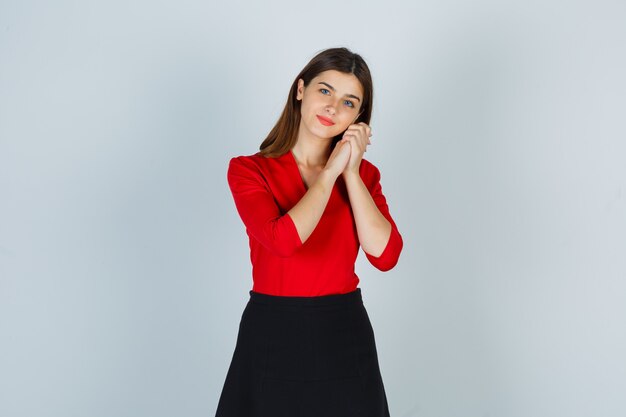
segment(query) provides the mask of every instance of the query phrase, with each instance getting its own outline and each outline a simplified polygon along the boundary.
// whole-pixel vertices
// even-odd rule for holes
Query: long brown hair
[[[304,85],[308,86],[311,80],[324,71],[333,70],[355,75],[363,87],[364,95],[361,107],[361,113],[354,123],[365,122],[369,125],[372,111],[373,93],[373,86],[370,71],[363,58],[344,47],[326,49],[316,55],[301,71],[296,77],[290,89],[287,101],[280,117],[273,128],[260,146],[260,153],[267,157],[275,157],[280,156],[292,149],[296,142],[301,116],[300,108],[302,103],[296,97],[298,80],[303,79]],[[341,139],[343,132],[332,139],[331,149]]]

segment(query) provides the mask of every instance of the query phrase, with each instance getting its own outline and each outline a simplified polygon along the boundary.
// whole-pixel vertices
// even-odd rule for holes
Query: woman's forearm
[[[385,248],[389,240],[392,228],[390,222],[383,216],[373,200],[368,190],[357,171],[345,171],[344,178],[347,188],[350,202],[354,216],[359,240],[361,246],[365,252],[376,257],[380,256]]]
[[[320,173],[315,181],[296,205],[288,212],[295,225],[301,240],[303,244],[310,236],[317,225],[327,205],[335,182],[337,177],[333,173],[324,168]]]

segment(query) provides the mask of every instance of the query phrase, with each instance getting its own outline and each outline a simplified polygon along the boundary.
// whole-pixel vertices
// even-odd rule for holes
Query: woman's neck
[[[308,168],[324,167],[331,152],[330,145],[332,141],[332,137],[326,140],[319,138],[306,138],[301,135],[291,150],[298,164]]]

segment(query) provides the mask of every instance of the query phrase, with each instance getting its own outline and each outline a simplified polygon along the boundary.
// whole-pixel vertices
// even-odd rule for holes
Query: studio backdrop
[[[362,55],[372,70],[374,84],[373,135],[366,157],[381,170],[381,185],[404,241],[404,250],[395,269],[379,272],[360,254],[356,264],[364,299],[373,327],[392,417],[620,417],[626,415],[626,157],[626,53],[626,7],[624,1],[415,1],[360,2],[70,1],[0,1],[0,415],[8,417],[212,417],[235,345],[239,322],[252,285],[247,237],[225,179],[230,157],[255,153],[280,114],[293,79],[306,62],[323,49],[343,45]]]

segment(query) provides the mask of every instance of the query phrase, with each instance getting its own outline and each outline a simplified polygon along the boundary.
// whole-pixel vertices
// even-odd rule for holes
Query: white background
[[[239,321],[252,284],[247,239],[225,180],[230,157],[254,153],[279,116],[293,78],[319,50],[343,45],[364,56],[372,71],[375,91],[372,144],[366,156],[381,169],[383,191],[406,244],[398,265],[386,274],[372,268],[361,253],[356,268],[375,333],[391,416],[466,417],[626,416],[626,78],[626,4],[622,1],[496,1],[346,2],[74,1],[0,1],[0,415],[8,417],[202,417],[213,416],[235,344]]]

